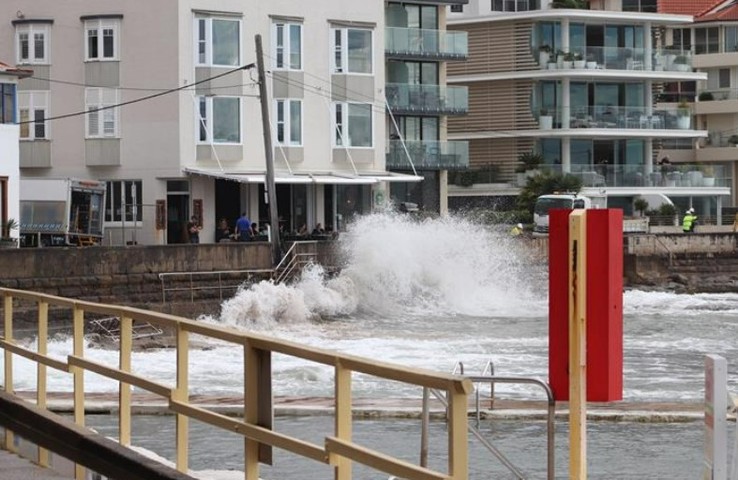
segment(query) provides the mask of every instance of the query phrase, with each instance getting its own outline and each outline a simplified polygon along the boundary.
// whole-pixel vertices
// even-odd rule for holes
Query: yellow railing
[[[353,461],[404,479],[466,479],[468,475],[467,428],[467,401],[473,387],[471,382],[463,377],[394,365],[306,346],[251,333],[199,323],[180,317],[133,308],[88,302],[19,290],[0,288],[4,313],[4,336],[0,336],[0,346],[4,351],[4,390],[13,395],[13,356],[18,355],[37,363],[37,405],[45,409],[47,367],[73,375],[74,420],[81,427],[85,422],[84,375],[86,370],[119,382],[119,442],[124,445],[131,445],[131,386],[160,396],[168,401],[168,407],[176,416],[176,468],[185,473],[188,468],[188,423],[190,418],[242,435],[244,442],[246,480],[258,480],[260,455],[275,447],[334,466],[336,480],[350,480]],[[395,381],[445,391],[449,400],[448,429],[448,472],[438,472],[365,447],[352,441],[352,372],[361,373]],[[333,436],[326,437],[322,446],[276,432],[269,428],[271,415],[271,356],[273,352],[335,367],[334,384],[335,426]],[[197,334],[243,347],[244,412],[243,419],[232,418],[191,404],[188,383],[189,334]],[[131,372],[132,328],[134,321],[147,322],[174,332],[176,339],[176,379],[171,386]],[[84,356],[84,335],[85,317],[88,313],[119,317],[121,322],[121,336],[119,346],[119,364],[117,368],[91,361]],[[49,306],[58,310],[69,309],[73,319],[73,352],[64,361],[47,356]],[[38,338],[36,351],[20,345],[12,338],[15,301],[34,302],[38,313]],[[39,464],[48,465],[48,453],[39,448]],[[86,471],[80,464],[75,467],[75,479],[82,480]],[[5,445],[13,447],[13,433],[6,429]]]

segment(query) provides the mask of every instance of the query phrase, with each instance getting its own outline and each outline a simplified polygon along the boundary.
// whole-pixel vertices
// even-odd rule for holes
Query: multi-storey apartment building
[[[264,190],[266,166],[256,69],[255,34],[263,37],[279,214],[287,230],[318,224],[341,230],[350,216],[371,210],[374,202],[388,197],[389,182],[421,179],[387,172],[385,123],[384,4],[369,2],[313,1],[159,0],[151,2],[101,0],[97,1],[8,0],[0,13],[0,24],[11,42],[0,43],[0,54],[34,70],[34,76],[19,83],[19,118],[29,126],[21,131],[20,170],[23,177],[76,177],[108,181],[105,220],[108,243],[176,243],[185,241],[184,225],[193,214],[203,226],[201,241],[212,241],[218,221],[223,217],[232,224],[243,210],[256,221],[268,221]]]
[[[664,31],[691,25],[692,16],[656,13],[656,2],[640,1],[559,1],[552,3],[545,0],[491,1],[472,0],[468,6],[449,16],[449,29],[469,32],[469,58],[466,63],[449,65],[449,83],[469,86],[469,115],[450,119],[449,138],[470,140],[470,168],[491,163],[498,167],[501,180],[513,180],[520,154],[533,151],[543,155],[543,167],[581,176],[585,193],[606,193],[610,207],[620,207],[631,214],[634,197],[643,196],[653,208],[668,199],[680,207],[695,206],[701,214],[720,210],[722,200],[729,192],[726,186],[711,186],[696,174],[696,166],[655,165],[664,158],[664,144],[707,137],[707,132],[690,123],[691,105],[677,102],[662,104],[660,95],[666,83],[706,80],[707,74],[692,71],[690,51],[664,49],[660,41]],[[489,195],[508,194],[509,187],[490,188]]]
[[[736,92],[738,88],[738,6],[734,1],[716,2],[695,2],[688,4],[668,0],[659,3],[659,10],[665,13],[677,13],[685,10],[694,15],[694,24],[681,28],[670,29],[664,34],[665,41],[693,53],[693,68],[706,74],[708,79],[693,83],[674,83],[667,86],[667,93],[688,95],[696,100],[694,107],[694,121],[703,129],[708,131],[708,136],[697,143],[696,148],[674,148],[668,152],[670,156],[688,162],[700,162],[704,170],[723,178],[733,193],[738,187],[735,173],[738,162],[738,98]],[[737,206],[734,192],[729,205]],[[734,221],[732,216],[724,221]]]
[[[387,120],[388,142],[387,167],[395,171],[424,176],[424,182],[392,184],[391,192],[394,202],[414,202],[422,208],[443,213],[447,211],[447,186],[449,170],[465,170],[468,166],[468,141],[448,141],[447,136],[447,116],[465,114],[468,109],[467,86],[446,86],[446,63],[466,60],[467,50],[466,32],[446,32],[446,5],[452,4],[454,9],[466,4],[468,0],[447,0],[442,1],[402,2],[391,1],[386,3],[385,53],[386,57],[386,96],[389,113]]]
[[[0,61],[0,153],[0,205],[0,237],[18,239],[18,230],[8,228],[10,220],[18,221],[20,217],[19,196],[19,181],[20,177],[19,160],[19,139],[20,129],[17,124],[17,84],[19,79],[31,76],[31,71],[12,67]]]

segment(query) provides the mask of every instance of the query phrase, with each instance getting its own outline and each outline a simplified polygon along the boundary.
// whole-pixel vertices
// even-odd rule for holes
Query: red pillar
[[[622,327],[622,244],[622,210],[618,209],[587,210],[587,401],[614,401],[622,399],[623,332]],[[568,210],[555,210],[550,213],[549,232],[549,382],[557,400],[568,400],[568,248]]]

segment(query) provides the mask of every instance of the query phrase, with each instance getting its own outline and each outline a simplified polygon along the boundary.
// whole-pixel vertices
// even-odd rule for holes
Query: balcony
[[[396,114],[419,115],[453,115],[466,114],[468,110],[468,87],[452,86],[399,84],[390,83],[386,84],[386,95],[388,104],[391,111]]]
[[[468,168],[469,160],[468,142],[462,141],[407,141],[403,142],[399,140],[390,140],[388,144],[389,148],[386,158],[386,167],[394,169],[412,169],[411,162],[417,170],[458,170]]]
[[[691,126],[691,110],[687,107],[671,107],[655,110],[649,115],[644,107],[587,106],[589,107],[572,107],[570,111],[569,128],[631,129],[642,130],[689,130]],[[544,111],[549,115],[540,114],[539,123],[542,129],[547,128],[549,123],[553,129],[566,129],[563,120],[562,109],[556,109],[552,111]],[[546,119],[550,116],[550,120]]]
[[[572,165],[570,173],[582,179],[582,186],[586,188],[601,187],[622,187],[626,188],[641,187],[684,188],[721,187],[728,187],[732,181],[728,176],[729,170],[723,165],[686,164],[681,163],[666,165],[654,165],[649,173],[645,165]],[[560,166],[541,167],[541,169],[559,170]]]
[[[699,92],[698,100],[695,104],[695,114],[734,114],[738,109],[738,90],[734,89],[721,89],[717,90],[704,90]]]
[[[557,55],[539,49],[539,64],[541,68],[552,69],[579,69],[602,70],[652,71],[691,72],[693,68],[691,53],[673,50],[657,49],[652,51],[651,61],[647,62],[645,49],[639,48],[595,47],[574,48],[569,55],[559,51]]]
[[[430,60],[466,60],[468,53],[467,32],[462,32],[409,28],[387,27],[385,31],[385,52],[387,57],[407,59]]]

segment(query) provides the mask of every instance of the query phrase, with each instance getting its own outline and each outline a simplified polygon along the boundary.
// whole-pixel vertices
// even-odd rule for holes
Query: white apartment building
[[[420,176],[388,173],[385,167],[386,146],[384,36],[384,3],[365,2],[315,1],[158,0],[154,2],[99,0],[6,0],[0,13],[0,24],[10,42],[0,43],[0,55],[34,71],[33,76],[19,83],[19,118],[40,127],[23,129],[20,144],[20,172],[23,177],[98,179],[108,182],[105,216],[106,243],[168,244],[186,242],[184,227],[189,218],[196,215],[203,227],[201,242],[213,241],[217,222],[223,217],[232,225],[243,211],[254,221],[267,222],[269,217],[264,192],[266,165],[256,67],[240,68],[256,63],[255,34],[263,38],[279,215],[287,231],[321,223],[329,229],[341,230],[353,215],[371,211],[375,202],[389,197],[388,184],[394,181],[420,181]]]
[[[643,197],[654,207],[668,199],[680,208],[694,206],[700,215],[717,214],[730,191],[724,180],[710,183],[696,165],[658,166],[671,142],[690,142],[708,135],[690,121],[692,97],[687,104],[663,101],[664,85],[675,82],[705,81],[707,74],[693,71],[691,52],[664,48],[664,34],[671,29],[691,26],[692,16],[656,13],[656,3],[645,0],[607,0],[603,1],[549,0],[471,0],[469,5],[449,15],[449,29],[469,32],[469,60],[463,64],[449,64],[449,84],[469,86],[469,115],[449,120],[449,138],[470,141],[470,168],[492,163],[498,168],[501,181],[487,190],[488,196],[515,194],[511,184],[520,154],[532,151],[544,155],[543,168],[577,175],[582,179],[585,193],[606,193],[609,206],[623,208],[626,214],[632,214],[634,198]]]
[[[17,124],[17,86],[18,80],[29,76],[33,72],[23,69],[18,69],[4,63],[0,62],[0,238],[10,238],[15,239],[12,245],[16,245],[19,234],[18,229],[9,229],[8,224],[11,219],[19,222],[20,215],[19,192],[20,169],[19,164],[19,140],[20,128]]]

